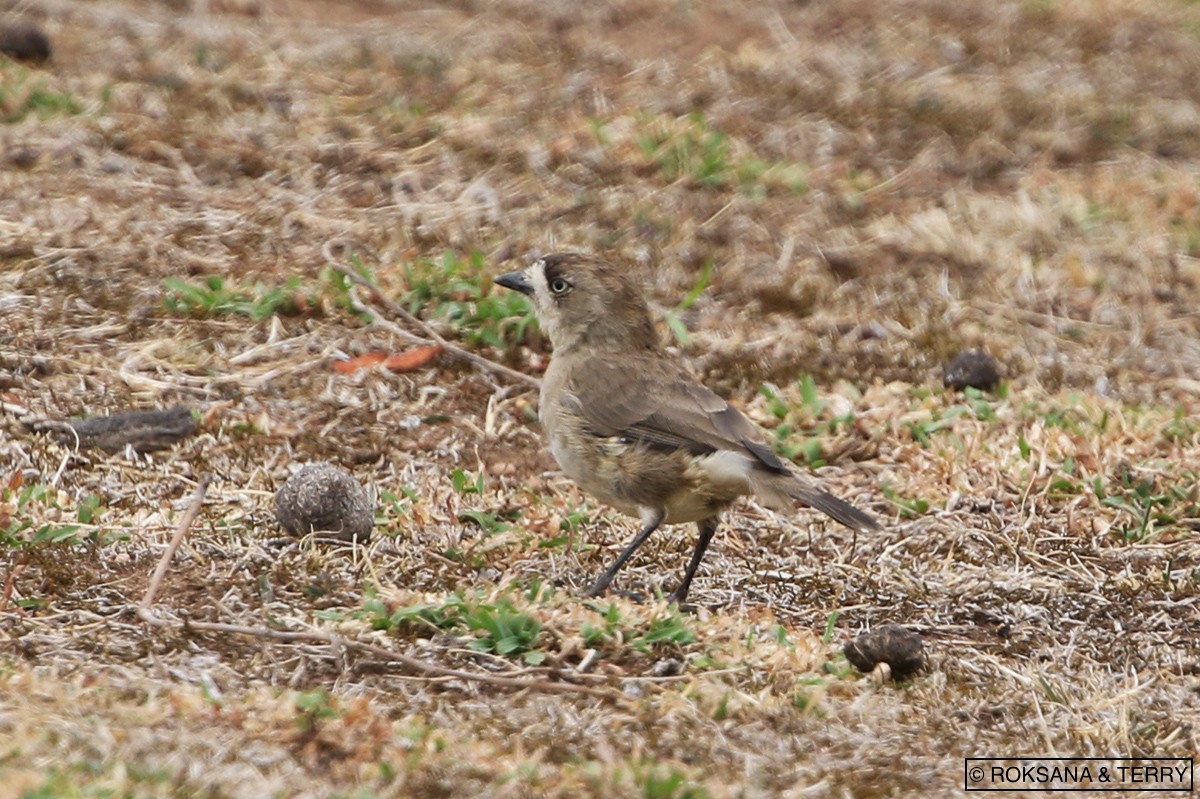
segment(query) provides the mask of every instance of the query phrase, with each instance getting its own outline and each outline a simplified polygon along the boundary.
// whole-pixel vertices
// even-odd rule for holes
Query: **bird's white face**
[[[529,296],[542,329],[548,335],[556,353],[585,344],[593,349],[614,350],[657,348],[657,337],[644,300],[636,289],[618,270],[600,260],[579,254],[560,253],[545,256],[523,270],[499,276],[494,282]]]
[[[546,273],[546,262],[540,258],[525,270],[525,275],[533,287],[533,293],[529,295],[541,324],[545,328],[554,323],[559,313],[558,303],[555,298],[555,293],[551,290]],[[551,331],[547,330],[548,336]]]
[[[543,332],[549,337],[556,348],[574,336],[566,323],[572,304],[568,301],[574,288],[571,278],[557,269],[548,270],[546,259],[539,259],[525,269],[502,276],[495,281],[501,285],[520,292],[529,298]]]

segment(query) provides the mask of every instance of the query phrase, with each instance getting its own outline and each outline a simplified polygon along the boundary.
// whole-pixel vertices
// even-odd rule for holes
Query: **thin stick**
[[[211,474],[203,474],[200,478],[195,494],[184,515],[180,520],[169,546],[161,556],[139,608],[139,615],[148,621],[149,609],[153,602],[171,560],[201,509],[208,487],[213,478]]]
[[[15,581],[26,568],[26,564],[18,564],[10,571],[5,580],[3,592],[0,596],[0,612],[7,610],[10,601],[14,590]]]
[[[555,693],[578,693],[618,701],[624,697],[617,691],[572,683],[537,679],[526,679],[446,668],[395,652],[380,646],[342,638],[328,633],[313,631],[286,631],[214,622],[191,621],[171,622],[150,615],[154,626],[175,628],[180,631],[195,631],[245,636],[292,642],[306,642],[356,650],[398,663],[412,671],[433,679],[459,679],[503,687]]]
[[[322,249],[322,255],[331,267],[352,282],[367,289],[373,302],[377,304],[418,330],[429,340],[441,345],[447,353],[478,367],[535,387],[540,387],[540,380],[457,346],[449,342],[424,322],[390,299],[382,295],[378,288],[348,267],[338,262],[333,256],[332,250],[336,241],[332,240],[325,243]]]

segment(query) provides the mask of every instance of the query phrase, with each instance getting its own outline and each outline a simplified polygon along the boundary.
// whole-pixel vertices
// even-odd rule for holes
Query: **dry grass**
[[[966,755],[1195,755],[1200,747],[1200,497],[1200,184],[1200,7],[1163,1],[783,3],[349,2],[214,0],[207,2],[4,2],[2,17],[43,23],[56,50],[45,70],[0,61],[0,617],[0,796],[526,796],[695,797],[956,795]],[[780,446],[821,459],[829,485],[888,519],[884,533],[857,540],[806,512],[787,520],[747,504],[731,516],[692,589],[698,615],[678,617],[660,603],[586,602],[576,596],[633,528],[559,477],[530,423],[534,395],[449,360],[411,374],[334,372],[333,359],[409,346],[387,326],[365,324],[321,253],[358,260],[389,296],[412,299],[441,332],[529,372],[545,362],[545,344],[475,292],[508,260],[571,246],[629,263],[660,311],[674,313],[690,332],[679,345],[711,381],[780,433]],[[270,497],[297,463],[341,462],[381,497],[377,540],[355,551],[277,542]],[[203,434],[153,458],[76,452],[24,423],[181,403],[200,409]],[[932,654],[927,671],[899,687],[853,676],[839,649],[857,631],[891,620],[922,631]],[[1000,397],[951,397],[939,387],[941,363],[967,345],[989,348],[1010,376]],[[154,611],[167,627],[144,624],[135,607],[202,473],[218,476],[198,521],[169,569]],[[657,536],[618,581],[627,590],[671,588],[693,534],[682,527]],[[529,632],[512,653],[487,652],[485,622],[503,617]],[[222,306],[203,313],[176,289],[218,279]],[[711,260],[712,284],[689,309],[678,306]],[[287,638],[240,635],[220,624],[303,633]],[[813,375],[818,401],[796,383]]]

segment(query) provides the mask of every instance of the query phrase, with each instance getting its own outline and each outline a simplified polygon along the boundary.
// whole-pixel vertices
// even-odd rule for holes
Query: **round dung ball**
[[[989,391],[994,390],[999,383],[1001,378],[998,361],[982,350],[964,350],[953,358],[945,368],[943,381],[945,386],[960,391],[968,387]]]
[[[901,680],[915,673],[924,664],[923,640],[919,634],[897,624],[887,624],[862,634],[846,645],[844,652],[848,660],[861,672],[869,673],[880,663],[887,663],[894,679]]]
[[[369,539],[374,520],[374,507],[365,490],[349,472],[328,462],[319,462],[306,465],[289,478],[275,495],[275,512],[280,525],[289,533],[297,537],[315,534],[318,538],[365,542]]]

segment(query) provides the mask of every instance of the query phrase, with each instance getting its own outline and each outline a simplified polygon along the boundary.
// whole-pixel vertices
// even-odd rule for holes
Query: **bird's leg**
[[[618,557],[608,570],[597,579],[586,592],[586,596],[597,596],[603,593],[621,568],[636,551],[662,523],[665,516],[665,510],[656,510],[643,516],[643,528]]]
[[[706,550],[714,535],[719,523],[719,517],[715,516],[698,522],[699,538],[680,586],[670,595],[669,600],[682,606],[687,596],[692,580]]]

